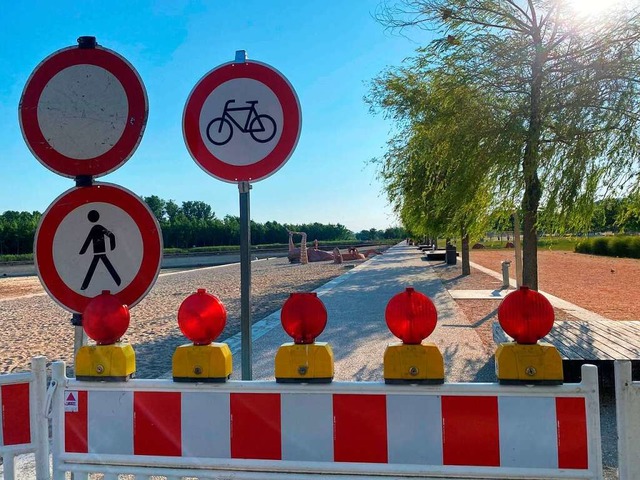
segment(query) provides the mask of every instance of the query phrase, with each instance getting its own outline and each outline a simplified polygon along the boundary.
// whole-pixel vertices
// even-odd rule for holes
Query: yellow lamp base
[[[409,345],[402,343],[395,343],[387,346],[384,355],[384,376],[386,384],[440,384],[444,383],[444,364],[442,355],[437,346],[432,343],[427,343],[415,345]]]
[[[173,366],[173,380],[176,382],[206,382],[210,383],[221,382],[225,382],[230,376],[232,372],[232,354],[227,344],[223,343],[213,343],[206,345],[199,345],[187,344],[177,347],[174,353],[172,362]]]
[[[558,385],[563,383],[563,371],[562,358],[554,346],[544,343],[530,344],[526,345],[513,342],[500,343],[495,355],[496,375],[500,384],[529,384]]]
[[[275,358],[275,374],[276,382],[283,383],[330,383],[334,375],[334,366],[333,353],[330,345],[324,341],[310,344],[302,344],[286,343],[281,346],[278,351]]]
[[[126,381],[134,375],[136,369],[135,362],[135,353],[131,345],[119,342],[111,345],[92,345],[82,346],[78,351],[75,363],[75,372],[77,380],[88,381]]]

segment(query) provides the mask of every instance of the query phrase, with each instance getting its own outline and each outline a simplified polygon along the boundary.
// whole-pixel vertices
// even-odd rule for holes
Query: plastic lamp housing
[[[198,289],[196,293],[192,294],[183,301],[178,310],[178,321],[179,327],[183,334],[196,345],[208,345],[220,335],[225,327],[227,315],[226,310],[222,302],[215,296],[209,293],[204,289]]]
[[[106,345],[113,344],[120,340],[128,328],[130,321],[130,317],[129,308],[108,291],[103,291],[102,293],[91,300],[83,312],[82,323],[85,333],[99,345]]]
[[[551,303],[540,293],[523,286],[507,295],[498,308],[498,320],[504,331],[519,344],[534,344],[549,333],[553,326],[555,315]]]
[[[389,330],[405,344],[411,345],[415,344],[419,344],[433,332],[436,326],[437,320],[437,311],[432,301],[425,295],[417,291],[413,288],[409,287],[405,291],[398,294],[391,298],[387,305],[385,312],[385,319]]]
[[[323,302],[317,297],[317,293],[292,293],[283,306],[281,313],[281,323],[286,333],[293,338],[295,344],[312,344],[325,328],[327,321],[327,312]]]

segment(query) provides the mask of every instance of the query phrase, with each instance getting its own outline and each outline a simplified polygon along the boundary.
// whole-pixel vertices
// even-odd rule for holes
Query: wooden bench
[[[613,386],[613,360],[630,360],[632,365],[632,375],[634,379],[640,379],[640,321],[616,321],[596,320],[580,321],[556,321],[550,333],[541,340],[556,347],[563,359],[563,366],[565,382],[572,382],[580,379],[580,366],[587,363],[597,365],[602,386]],[[508,342],[513,340],[502,329],[497,320],[493,325],[493,338],[496,343]]]

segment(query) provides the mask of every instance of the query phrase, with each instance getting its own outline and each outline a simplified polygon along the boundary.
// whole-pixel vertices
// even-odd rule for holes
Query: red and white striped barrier
[[[13,480],[15,476],[15,456],[34,452],[36,459],[36,479],[49,479],[49,460],[48,423],[46,415],[46,362],[44,357],[36,357],[32,359],[31,372],[27,373],[10,374],[0,375],[0,455],[3,459],[4,480]]]
[[[615,361],[614,365],[615,377],[616,416],[618,439],[618,456],[619,480],[635,480],[640,478],[640,459],[638,455],[638,446],[640,442],[640,382],[632,382],[631,361]]]
[[[54,377],[60,386],[54,395],[53,418],[54,478],[64,478],[65,472],[181,476],[213,478],[233,472],[234,478],[279,478],[294,471],[299,479],[330,473],[348,478],[358,475],[407,476],[411,475],[498,478],[559,478],[594,479],[602,477],[597,371],[592,365],[583,367],[583,383],[549,387],[519,387],[490,384],[448,384],[437,386],[391,386],[380,383],[359,382],[318,385],[285,385],[272,382],[229,382],[222,384],[188,384],[157,380],[136,380],[125,383],[78,382],[64,377],[64,364],[54,364]]]

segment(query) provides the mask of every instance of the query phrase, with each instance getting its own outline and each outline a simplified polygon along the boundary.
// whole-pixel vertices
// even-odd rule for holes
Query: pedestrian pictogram
[[[296,93],[285,77],[271,66],[258,62],[246,61],[222,65],[207,73],[194,88],[186,103],[183,119],[183,133],[188,150],[198,165],[214,177],[227,182],[258,181],[274,173],[286,163],[296,146],[301,130],[301,109]]]
[[[158,275],[162,254],[162,239],[159,225],[153,214],[142,200],[124,188],[108,183],[97,183],[91,186],[72,188],[56,199],[43,215],[36,233],[35,246],[35,258],[38,274],[43,285],[52,298],[64,308],[76,313],[82,313],[90,300],[107,289],[124,305],[133,306],[148,292]]]
[[[55,52],[38,65],[26,83],[19,106],[19,119],[24,139],[34,155],[44,166],[61,175],[69,177],[82,176],[99,176],[111,172],[127,161],[136,149],[141,139],[147,120],[148,106],[145,88],[137,72],[123,57],[112,51],[96,45],[94,37],[81,37],[79,46],[69,47]]]
[[[121,285],[121,279],[114,268],[106,253],[105,238],[108,238],[110,245],[110,250],[113,251],[116,247],[116,238],[113,233],[100,224],[96,224],[91,229],[79,253],[81,255],[85,254],[91,244],[93,248],[93,259],[81,286],[81,290],[86,290],[90,283],[99,261],[103,263],[116,285]],[[92,223],[96,223],[100,217],[99,211],[91,210],[87,216],[88,220]]]

